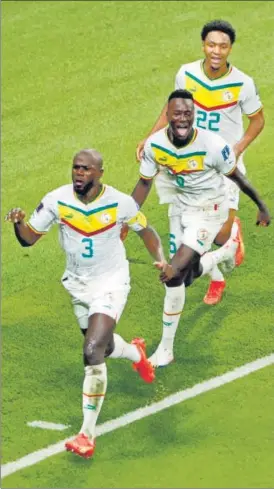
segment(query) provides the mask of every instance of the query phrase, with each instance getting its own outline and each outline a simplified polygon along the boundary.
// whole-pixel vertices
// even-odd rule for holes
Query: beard
[[[76,187],[75,187],[74,183],[73,185],[75,193],[82,196],[85,196],[94,185],[94,181],[92,181],[90,182],[82,188],[80,189]]]

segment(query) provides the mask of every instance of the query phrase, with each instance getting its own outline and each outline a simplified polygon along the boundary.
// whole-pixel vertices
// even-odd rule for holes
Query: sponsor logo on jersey
[[[194,87],[189,88],[189,91],[193,93],[195,93],[197,90],[197,86],[192,86]]]

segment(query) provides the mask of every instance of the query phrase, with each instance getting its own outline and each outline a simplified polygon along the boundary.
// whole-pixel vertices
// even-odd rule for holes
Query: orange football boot
[[[80,433],[72,440],[65,443],[65,447],[67,450],[77,454],[82,457],[87,459],[92,457],[94,453],[95,447],[95,439],[94,441],[90,441],[86,435],[82,433]]]
[[[237,267],[241,265],[244,259],[245,255],[245,248],[243,240],[242,228],[240,219],[236,216],[234,219],[238,226],[238,231],[236,237],[237,238],[239,242],[238,247],[236,251],[235,260],[235,266],[237,266]]]
[[[224,290],[226,286],[226,282],[224,281],[211,281],[207,292],[203,300],[205,304],[210,305],[214,305],[220,302],[222,298]]]
[[[155,378],[155,370],[151,363],[149,361],[146,356],[146,347],[144,339],[140,338],[136,338],[131,341],[131,345],[132,344],[136,345],[139,351],[141,356],[141,360],[139,362],[133,363],[133,369],[137,371],[142,379],[146,382],[149,383],[153,382]]]

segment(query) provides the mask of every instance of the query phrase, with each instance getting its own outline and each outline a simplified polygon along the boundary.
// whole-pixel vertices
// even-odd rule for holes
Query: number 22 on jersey
[[[196,123],[197,127],[208,130],[217,132],[220,130],[219,126],[220,118],[220,114],[217,112],[208,112],[201,110],[197,110],[197,114]]]

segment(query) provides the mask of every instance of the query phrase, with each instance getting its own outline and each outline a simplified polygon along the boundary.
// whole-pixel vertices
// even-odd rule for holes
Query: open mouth
[[[176,126],[176,131],[178,135],[179,136],[183,138],[185,138],[188,134],[189,130],[189,126],[187,125],[179,125],[181,126]]]
[[[221,58],[213,57],[212,56],[211,61],[214,63],[220,63],[221,62]]]
[[[82,187],[84,183],[83,181],[79,180],[75,180],[74,183],[74,187],[77,188],[82,188]]]

